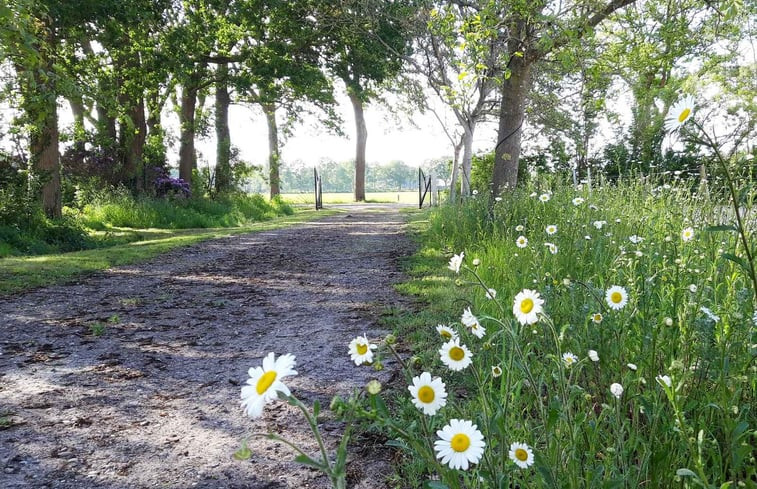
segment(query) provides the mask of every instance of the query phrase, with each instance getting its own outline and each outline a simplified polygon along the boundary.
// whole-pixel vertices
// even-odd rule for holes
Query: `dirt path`
[[[396,210],[379,212],[373,207],[286,229],[221,239],[170,252],[146,264],[109,270],[72,285],[56,286],[0,299],[0,411],[13,425],[0,427],[0,488],[140,488],[144,487],[265,488],[328,487],[328,482],[315,472],[290,462],[292,454],[287,448],[265,440],[254,442],[252,460],[241,462],[230,459],[243,437],[252,431],[277,431],[306,446],[312,454],[317,450],[296,410],[280,402],[269,405],[263,418],[253,421],[243,415],[238,398],[249,367],[259,365],[268,351],[296,354],[299,375],[287,383],[295,395],[308,402],[318,398],[327,406],[334,393],[348,393],[377,375],[369,368],[356,368],[347,355],[347,343],[357,334],[381,338],[376,313],[401,301],[390,285],[402,279],[397,259],[408,254],[413,246],[403,233],[403,222]],[[350,465],[351,487],[379,488],[388,463],[373,454],[361,455],[356,451]],[[326,420],[322,427],[332,445],[341,432],[339,423]]]

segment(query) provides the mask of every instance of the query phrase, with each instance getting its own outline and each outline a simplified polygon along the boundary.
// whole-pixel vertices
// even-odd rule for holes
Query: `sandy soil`
[[[269,406],[262,420],[247,419],[239,406],[239,393],[249,367],[258,365],[268,352],[296,354],[298,375],[287,382],[295,395],[309,403],[318,398],[326,407],[334,393],[347,394],[378,375],[373,369],[351,365],[346,344],[362,332],[377,339],[384,335],[375,321],[382,308],[403,303],[390,285],[402,279],[397,261],[413,249],[396,209],[373,208],[352,208],[340,215],[287,229],[225,238],[174,251],[145,264],[109,270],[68,285],[54,286],[0,299],[0,416],[5,415],[6,425],[0,425],[0,488],[15,488],[278,488],[329,487],[329,483],[318,473],[289,461],[294,457],[288,448],[260,438],[251,445],[253,459],[240,463],[230,457],[249,432],[275,431],[305,446],[313,454],[318,450],[297,410],[279,401]],[[350,487],[381,488],[390,469],[386,451],[353,445],[349,465]],[[332,447],[338,442],[342,426],[326,413],[321,425]]]

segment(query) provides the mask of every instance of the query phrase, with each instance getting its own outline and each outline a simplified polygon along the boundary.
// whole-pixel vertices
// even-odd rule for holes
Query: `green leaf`
[[[734,262],[741,266],[744,270],[749,271],[746,261],[744,259],[730,253],[722,253],[721,257],[722,257],[729,260]]]
[[[313,414],[314,418],[317,418],[320,412],[321,408],[320,402],[317,400],[315,400],[313,404]]]
[[[233,458],[237,460],[242,461],[247,460],[251,458],[252,454],[251,450],[248,448],[246,440],[243,440],[240,449],[233,454]]]
[[[705,233],[706,232],[710,232],[731,231],[738,232],[738,228],[736,226],[732,225],[714,225],[716,226],[711,226],[704,228]]]
[[[326,466],[323,464],[318,462],[310,457],[303,455],[298,455],[295,457],[295,461],[300,464],[312,467],[325,472]]]
[[[681,468],[676,471],[676,475],[683,477],[697,477],[695,473],[689,469],[685,468]]]
[[[731,481],[723,483],[720,487],[720,489],[729,489],[732,484],[732,482]]]
[[[449,489],[449,487],[445,484],[439,481],[426,481],[424,484],[424,489]]]

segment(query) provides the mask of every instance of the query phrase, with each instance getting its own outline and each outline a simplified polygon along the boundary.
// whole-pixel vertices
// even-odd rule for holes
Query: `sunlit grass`
[[[418,204],[418,191],[403,191],[401,192],[366,192],[366,202],[383,203]],[[330,193],[324,192],[322,196],[324,204],[339,204],[354,203],[354,193]],[[312,204],[315,202],[314,197],[314,193],[290,193],[282,194],[282,198],[286,201],[295,204]]]
[[[323,210],[319,211],[301,210],[294,215],[239,227],[207,229],[181,230],[130,230],[144,236],[145,240],[104,248],[65,253],[26,257],[9,257],[0,259],[0,294],[8,294],[42,286],[65,282],[84,274],[102,270],[115,266],[142,262],[173,249],[207,240],[243,233],[272,230],[334,214],[336,211]]]

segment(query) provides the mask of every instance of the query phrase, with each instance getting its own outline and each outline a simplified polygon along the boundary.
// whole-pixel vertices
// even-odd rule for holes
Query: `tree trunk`
[[[462,138],[463,146],[462,169],[461,194],[461,199],[467,199],[471,193],[470,179],[472,166],[472,149],[473,137],[475,128],[475,124],[463,124],[464,133]]]
[[[74,120],[73,139],[73,148],[74,152],[73,157],[75,167],[80,168],[83,163],[86,138],[84,123],[85,111],[83,101],[81,96],[73,96],[68,99]]]
[[[42,204],[45,214],[50,218],[60,218],[62,214],[60,165],[59,160],[59,137],[57,113],[57,106],[54,99],[46,104],[42,125],[32,132],[30,139],[30,150],[32,157],[32,165],[35,174],[40,176],[43,182],[42,191]]]
[[[229,124],[229,113],[230,98],[228,90],[228,65],[219,63],[216,75],[217,77],[215,95],[215,126],[217,142],[217,148],[215,174],[216,193],[220,193],[231,189],[231,171],[230,162],[231,144]]]
[[[191,80],[182,87],[180,118],[181,131],[179,155],[179,170],[180,178],[191,184],[192,176],[192,171],[195,166],[195,151],[194,147],[195,127],[195,108],[197,100],[197,85]]]
[[[495,149],[495,155],[492,185],[493,196],[498,196],[500,192],[506,188],[515,188],[518,178],[518,169],[521,146],[522,125],[524,120],[525,104],[530,86],[530,74],[532,62],[521,57],[513,57],[510,67],[511,76],[502,83],[498,133],[498,143]]]
[[[350,92],[349,96],[352,103],[355,115],[356,133],[357,140],[356,145],[355,171],[354,194],[356,202],[365,201],[365,186],[366,154],[367,130],[364,117],[363,102],[356,94]]]
[[[98,92],[100,99],[96,105],[98,135],[100,139],[100,144],[104,144],[108,146],[114,145],[117,137],[116,125],[116,121],[115,117],[111,116],[108,108],[108,104],[101,101],[110,95],[109,84],[104,80],[98,77]],[[83,52],[88,56],[95,56],[90,41],[86,40],[81,44]]]
[[[263,104],[262,106],[265,113],[268,129],[269,155],[269,169],[270,197],[272,198],[280,194],[280,176],[279,172],[280,158],[279,148],[278,131],[275,112],[276,108],[274,104]]]
[[[450,188],[449,201],[452,205],[457,203],[457,186],[459,167],[459,159],[460,153],[463,143],[463,139],[461,138],[460,142],[454,145],[453,165],[449,188]]]

